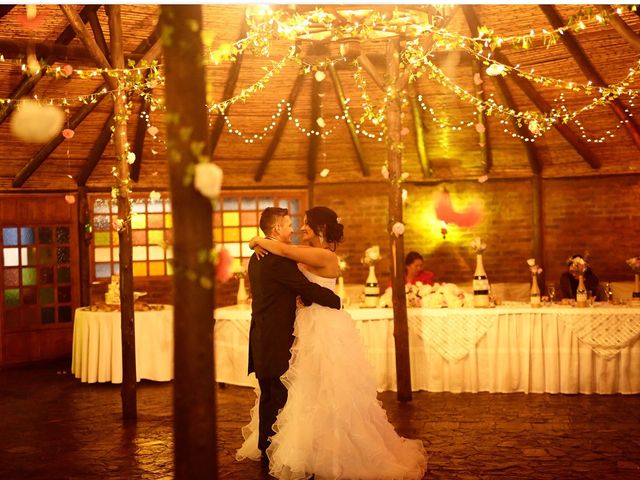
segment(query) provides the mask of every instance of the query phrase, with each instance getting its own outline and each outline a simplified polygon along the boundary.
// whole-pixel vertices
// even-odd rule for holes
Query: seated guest
[[[423,270],[424,260],[421,254],[412,250],[406,255],[405,262],[405,284],[408,283],[414,284],[419,281],[423,284],[434,285],[434,273],[432,272]]]
[[[584,260],[582,256],[578,254],[571,256],[567,262],[568,270],[561,275],[559,283],[559,295],[560,299],[575,299],[579,281],[579,271],[575,269],[573,261],[578,258]],[[599,287],[599,279],[593,272],[588,264],[586,264],[586,268],[583,274],[585,287],[587,292],[591,291],[598,301],[604,300],[603,293]]]

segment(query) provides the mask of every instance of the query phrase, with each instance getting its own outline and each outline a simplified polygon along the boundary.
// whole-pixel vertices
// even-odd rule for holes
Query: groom
[[[266,450],[269,445],[269,439],[274,433],[272,428],[279,410],[283,408],[287,399],[287,390],[279,378],[289,369],[290,349],[294,340],[293,331],[296,309],[296,296],[300,295],[306,304],[315,303],[334,308],[340,308],[340,299],[332,291],[311,282],[302,274],[293,260],[272,254],[259,258],[253,253],[248,266],[248,271],[252,294],[252,309],[249,342],[249,366],[248,373],[255,372],[261,391],[259,405],[259,437],[258,446],[262,454],[263,461],[267,461]],[[287,208],[268,207],[261,213],[260,227],[266,237],[290,244],[293,231]]]

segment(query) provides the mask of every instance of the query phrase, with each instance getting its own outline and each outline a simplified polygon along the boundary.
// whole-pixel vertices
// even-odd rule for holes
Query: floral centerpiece
[[[486,248],[486,244],[480,237],[476,237],[470,244],[471,249],[476,253],[476,266],[473,278],[473,282],[474,306],[480,308],[485,308],[490,306],[489,295],[489,282],[483,264],[483,259],[482,255]]]
[[[570,272],[580,276],[584,275],[585,271],[590,267],[584,258],[577,256],[573,258],[570,257],[567,261],[567,264]]]
[[[364,257],[361,260],[362,263],[368,266],[372,266],[380,260],[381,260],[380,248],[377,244],[373,246],[368,248],[365,251]]]
[[[481,254],[485,251],[487,246],[485,242],[484,243],[480,237],[475,237],[477,238],[474,238],[470,245],[471,249],[477,254]]]
[[[530,302],[532,307],[540,307],[541,298],[540,289],[538,284],[537,275],[543,272],[542,268],[537,265],[535,258],[531,258],[526,260],[532,275],[532,280],[530,296]]]
[[[467,294],[461,290],[458,286],[452,283],[435,283],[434,286],[417,282],[414,284],[406,284],[405,289],[408,307],[418,308],[422,307],[431,308],[450,308],[469,307],[473,306],[473,299],[472,295]],[[390,286],[381,297],[379,307],[391,307],[393,303],[392,300],[392,290]]]
[[[542,273],[543,269],[536,264],[536,260],[533,258],[531,258],[527,260],[527,265],[528,263],[532,275],[537,275],[541,273]]]
[[[636,256],[638,257],[633,257],[626,260],[626,262],[631,268],[635,275],[634,291],[633,292],[632,297],[634,300],[634,302],[640,300],[640,256]]]
[[[627,259],[626,262],[635,274],[640,274],[640,256],[638,256]]]

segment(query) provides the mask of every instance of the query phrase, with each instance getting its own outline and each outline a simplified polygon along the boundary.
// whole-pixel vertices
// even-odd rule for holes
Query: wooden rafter
[[[104,34],[103,30],[97,15],[96,10],[91,10],[88,14],[88,21],[90,26],[92,30],[97,44],[107,58],[110,56],[109,50]]]
[[[483,126],[478,132],[478,138],[481,151],[481,161],[485,175],[489,173],[493,165],[493,161],[491,143],[491,139],[486,116],[481,110],[476,109],[476,123]],[[485,90],[475,80],[476,74],[482,81],[482,69],[479,61],[474,61],[472,64],[472,70],[474,77],[473,83],[475,96],[481,99],[483,103],[486,101],[486,97]]]
[[[43,76],[45,71],[41,70],[37,73],[23,78],[10,95],[10,99],[15,100],[30,93]],[[75,32],[71,26],[67,26],[54,42],[61,45],[68,45],[76,36]],[[5,120],[14,109],[18,102],[5,102],[0,107],[0,124]],[[87,21],[88,12],[96,10],[100,5],[86,5],[80,13],[80,16],[83,21]],[[59,58],[55,55],[51,54],[44,58],[44,65],[51,65]],[[0,51],[3,51],[1,47],[0,45]]]
[[[322,106],[323,82],[317,80],[314,75],[312,78],[311,105],[311,112],[309,130],[310,131],[314,130],[322,132],[322,129],[317,125],[317,120],[322,114]],[[315,180],[317,165],[317,158],[320,145],[322,140],[320,136],[312,134],[309,138],[309,147],[307,155],[307,178],[311,183]]]
[[[566,125],[559,122],[554,122],[554,127],[573,147],[577,152],[592,168],[596,169],[600,168],[601,164],[600,160],[595,157],[585,142]],[[551,111],[551,107],[545,99],[540,95],[532,84],[527,79],[514,75],[512,79],[534,104],[542,112],[546,114]],[[471,32],[478,32],[480,22],[472,5],[463,5],[462,8]],[[508,66],[512,66],[508,59],[496,48],[493,52],[494,58],[499,62]]]
[[[2,18],[10,12],[15,6],[16,5],[0,5],[0,18]]]
[[[149,115],[149,111],[150,103],[146,95],[151,93],[150,89],[144,87],[143,91],[145,95],[141,96],[139,113],[137,119],[135,134],[132,151],[135,155],[135,160],[131,167],[130,177],[134,182],[138,182],[140,174],[144,150],[144,145],[147,129],[147,115]]]
[[[229,70],[223,92],[222,98],[225,99],[232,97],[238,80],[243,58],[243,52],[240,52],[237,56],[235,62],[233,62]],[[228,113],[232,105],[229,105],[225,112],[220,112],[216,117],[211,133],[209,145],[209,155],[212,159],[224,127],[224,115]],[[246,36],[248,28],[246,21],[246,16],[244,16],[238,37],[239,40],[244,38]]]
[[[384,84],[384,80],[369,57],[366,53],[362,53],[358,58],[358,61],[363,68],[370,76],[373,80],[376,85],[383,91],[385,87]]]
[[[112,110],[107,119],[103,125],[102,129],[98,137],[92,146],[86,161],[79,174],[78,174],[76,182],[79,187],[84,187],[103,154],[105,149],[111,138],[113,133],[113,112]]]
[[[566,31],[560,37],[563,43],[574,59],[576,63],[586,77],[596,86],[606,86],[606,82],[592,63],[579,43],[574,35],[570,31]],[[634,119],[626,115],[625,110],[629,110],[618,97],[607,103],[611,109],[622,122],[636,146],[640,150],[640,129]],[[554,5],[538,5],[554,28],[559,28],[565,24],[562,18]]]
[[[413,121],[414,123],[416,149],[419,163],[421,168],[423,178],[433,175],[426,149],[426,130],[422,116],[417,92],[414,83],[408,83],[408,95],[411,107]]]
[[[21,187],[45,160],[64,140],[62,133],[59,134],[38,150],[27,163],[18,173],[15,177],[12,183],[13,187]],[[75,130],[80,123],[96,108],[105,97],[105,95],[99,95],[94,103],[84,104],[73,114],[69,120],[67,128]],[[94,95],[100,93],[106,86],[103,82],[93,93]]]
[[[261,181],[268,165],[274,154],[283,134],[288,119],[287,115],[281,115],[275,129],[273,137],[261,161],[255,174],[254,179],[257,182]],[[288,103],[293,107],[301,89],[304,79],[304,75],[301,74],[297,76],[288,98]]]
[[[353,121],[350,116],[347,106],[346,98],[344,92],[341,82],[333,64],[329,64],[328,69],[330,73],[342,113],[345,119],[352,143],[355,149],[358,163],[363,176],[370,176],[370,168],[364,157],[364,155]]]
[[[629,44],[633,46],[636,50],[640,51],[640,37],[609,5],[600,5],[599,7],[602,12],[608,15],[609,22],[622,37],[627,40]]]

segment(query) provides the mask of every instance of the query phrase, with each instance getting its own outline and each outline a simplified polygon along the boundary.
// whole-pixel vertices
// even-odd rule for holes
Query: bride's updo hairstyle
[[[319,206],[310,209],[306,211],[307,223],[316,235],[320,237],[333,246],[332,250],[335,250],[337,244],[343,240],[343,233],[344,227],[337,215],[333,210],[327,207]]]

